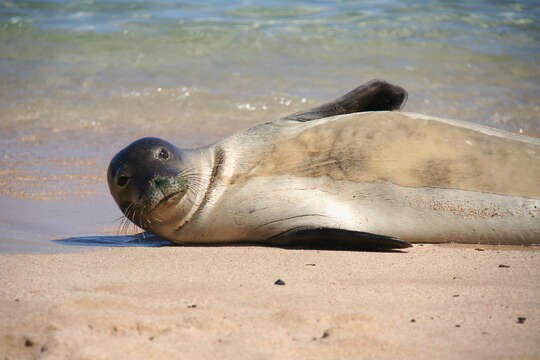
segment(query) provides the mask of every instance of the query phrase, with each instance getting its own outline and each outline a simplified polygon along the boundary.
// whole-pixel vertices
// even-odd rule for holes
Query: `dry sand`
[[[319,359],[529,359],[540,358],[540,248],[534,247],[481,246],[435,245],[417,245],[405,252],[383,253],[347,251],[300,250],[260,247],[204,247],[108,248],[77,253],[0,255],[0,359],[48,358],[53,359]],[[274,285],[281,278],[286,285]]]

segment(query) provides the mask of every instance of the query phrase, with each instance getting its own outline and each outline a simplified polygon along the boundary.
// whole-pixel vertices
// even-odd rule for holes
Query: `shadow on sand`
[[[356,246],[352,245],[320,243],[292,245],[272,245],[257,243],[210,243],[182,245],[176,244],[151,233],[144,232],[139,234],[129,235],[106,235],[94,236],[72,237],[64,239],[52,240],[55,243],[63,245],[90,247],[162,247],[166,246],[177,247],[237,247],[253,246],[274,247],[291,250],[316,250],[339,251],[361,251],[403,253],[407,252],[399,249],[375,249],[363,246]]]
[[[109,235],[95,236],[73,237],[64,239],[54,240],[52,241],[58,244],[76,246],[86,246],[117,247],[151,247],[172,246],[176,246],[176,244],[150,233],[146,232],[132,235]]]

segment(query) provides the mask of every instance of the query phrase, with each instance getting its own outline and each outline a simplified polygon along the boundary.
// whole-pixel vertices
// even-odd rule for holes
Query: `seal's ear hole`
[[[118,186],[123,187],[129,182],[129,177],[125,176],[119,176],[117,180],[117,184]]]
[[[165,148],[161,148],[158,153],[157,155],[159,159],[164,160],[168,160],[170,158],[170,154],[169,153]]]

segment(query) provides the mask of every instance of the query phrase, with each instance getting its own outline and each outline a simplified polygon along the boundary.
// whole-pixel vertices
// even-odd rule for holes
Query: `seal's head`
[[[181,150],[168,142],[157,138],[143,138],[134,142],[122,150],[112,159],[107,172],[108,183],[111,194],[126,217],[140,227],[160,235],[173,229],[167,229],[167,224],[175,221],[177,227],[179,217],[184,217],[193,204],[193,191],[189,191],[191,186],[193,186],[192,171],[194,165],[189,151]]]

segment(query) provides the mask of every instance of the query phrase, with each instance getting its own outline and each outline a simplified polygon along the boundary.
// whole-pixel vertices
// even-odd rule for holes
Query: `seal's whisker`
[[[114,219],[113,222],[121,222],[125,217],[126,216],[122,214],[122,215]]]
[[[131,224],[131,220],[129,218],[131,213],[133,209],[133,204],[130,204],[125,210],[123,215],[120,220],[119,233],[121,234],[125,234],[129,228]]]
[[[125,216],[122,217],[117,220],[119,221],[117,230],[117,234],[121,234],[122,233],[122,229],[125,219],[126,219]]]
[[[137,216],[136,214],[137,218],[137,223],[141,225],[138,225],[144,229],[143,214],[143,212],[142,211],[138,211]]]
[[[129,219],[125,218],[124,218],[120,226],[119,231],[118,229],[119,234],[125,234],[126,232],[127,227],[130,225],[131,221]]]
[[[124,222],[126,218],[125,215],[123,215],[119,217],[114,219],[113,222],[118,224],[117,233],[119,234],[123,225],[123,221]]]
[[[183,169],[178,176],[194,177],[195,176],[197,178],[204,179],[208,180],[210,175],[202,174],[196,171],[197,170],[193,168],[189,168],[187,169]]]
[[[208,178],[201,177],[199,174],[191,174],[187,176],[186,176],[188,180],[188,184],[191,185],[195,185],[204,186],[207,184],[208,180]]]
[[[134,229],[132,230],[133,232],[137,231],[137,222],[136,224],[137,216],[137,215],[139,211],[138,205],[137,207],[136,204],[130,204],[133,205],[129,208],[129,212],[127,214],[128,219],[132,220],[131,221],[127,222],[126,227],[125,229],[126,233],[130,231],[130,228]]]

